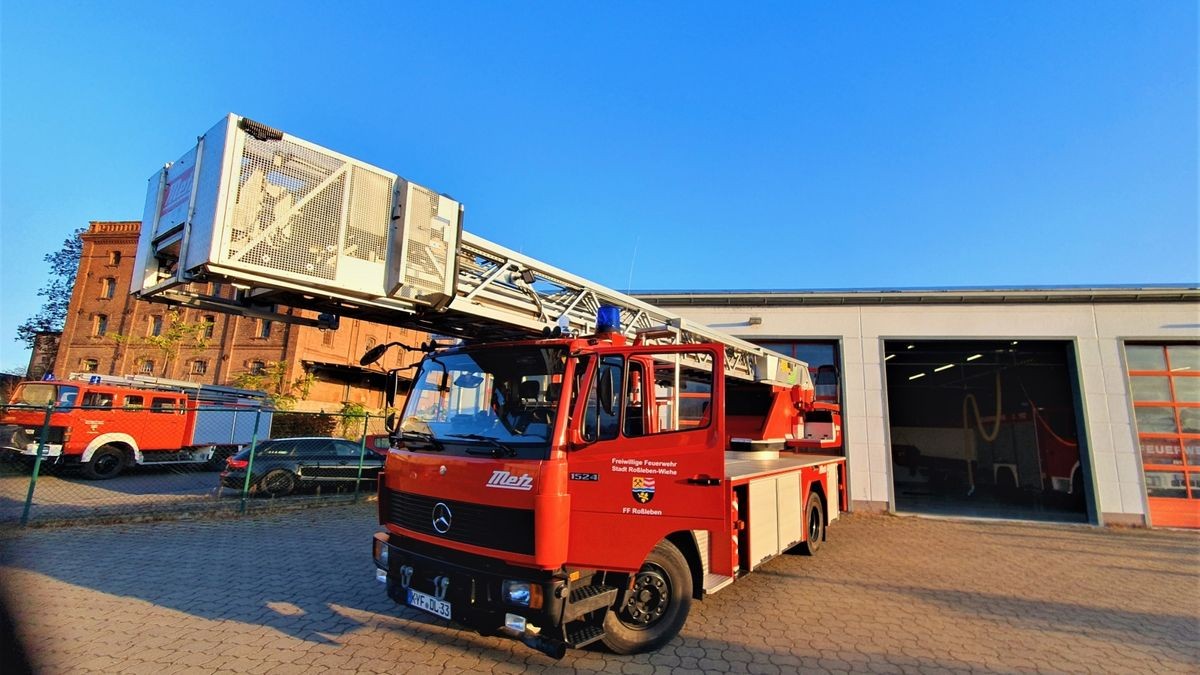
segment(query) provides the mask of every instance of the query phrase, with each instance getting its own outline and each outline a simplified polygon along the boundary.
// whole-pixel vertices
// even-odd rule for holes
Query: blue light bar
[[[621,332],[620,308],[615,306],[607,305],[601,305],[597,311],[597,333],[614,332]]]

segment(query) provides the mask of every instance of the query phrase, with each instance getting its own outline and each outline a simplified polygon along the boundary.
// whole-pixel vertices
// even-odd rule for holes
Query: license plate
[[[447,602],[417,591],[409,589],[407,593],[407,600],[409,605],[429,612],[447,619],[451,619],[451,605]]]

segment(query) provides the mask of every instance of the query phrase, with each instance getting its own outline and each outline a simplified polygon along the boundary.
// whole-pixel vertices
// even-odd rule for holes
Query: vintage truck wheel
[[[824,507],[820,495],[815,491],[810,493],[804,512],[806,531],[806,540],[800,543],[797,548],[802,554],[811,556],[816,554],[822,544],[825,534],[825,518]]]
[[[693,587],[689,567],[682,553],[670,542],[662,541],[655,546],[634,578],[632,588],[623,595],[618,606],[608,612],[604,620],[604,644],[616,654],[629,654],[657,650],[677,635],[686,621],[689,612]]]
[[[85,477],[94,480],[102,480],[114,478],[121,473],[125,464],[125,457],[120,448],[110,445],[105,445],[95,451],[89,461],[82,465],[82,472]]]

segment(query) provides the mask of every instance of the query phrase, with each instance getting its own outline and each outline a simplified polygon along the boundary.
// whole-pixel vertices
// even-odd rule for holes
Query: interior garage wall
[[[1072,341],[1078,363],[1084,418],[1083,443],[1091,459],[1093,492],[1099,513],[1092,516],[1102,523],[1144,524],[1147,507],[1124,364],[1124,340],[1196,340],[1200,333],[1196,303],[1155,303],[932,305],[809,306],[701,306],[702,295],[691,296],[690,304],[673,308],[684,316],[750,340],[787,339],[836,339],[842,344],[843,415],[849,471],[848,485],[853,508],[882,510],[894,508],[883,364],[884,339],[1051,339]],[[761,323],[750,325],[749,317],[761,317]]]

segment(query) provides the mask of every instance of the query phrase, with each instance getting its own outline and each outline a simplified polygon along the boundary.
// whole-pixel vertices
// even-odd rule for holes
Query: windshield
[[[53,401],[59,407],[74,406],[78,392],[78,387],[67,385],[58,385],[41,383],[20,384],[12,399],[12,403],[25,405],[44,406]]]
[[[411,450],[538,459],[548,458],[550,439],[557,413],[566,356],[563,348],[513,347],[496,347],[468,352],[430,356],[425,359],[407,401],[400,430],[406,446]]]

